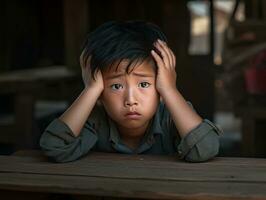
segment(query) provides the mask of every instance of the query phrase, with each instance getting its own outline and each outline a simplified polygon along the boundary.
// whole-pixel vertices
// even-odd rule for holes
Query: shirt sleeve
[[[96,126],[89,119],[86,123],[81,131],[80,135],[78,137],[74,136],[72,131],[65,123],[58,119],[56,119],[50,123],[42,135],[40,139],[40,146],[43,151],[48,157],[57,162],[68,162],[73,161],[88,153],[95,145],[98,139],[98,137],[94,127]]]
[[[165,130],[169,133],[174,149],[178,154],[179,157],[189,162],[201,162],[206,161],[216,156],[219,152],[219,136],[223,133],[218,127],[209,120],[205,119],[195,128],[188,133],[184,138],[181,138],[176,127],[172,118],[168,110],[164,104],[161,110],[162,116],[163,126]],[[194,109],[191,103],[187,102],[190,107],[194,110]]]
[[[194,162],[201,162],[206,161],[214,157],[218,154],[219,150],[219,137],[222,133],[222,131],[216,126],[213,123],[206,119],[205,118],[201,124],[200,124],[189,133],[176,144],[177,150],[180,157],[181,158],[187,160],[185,161]]]

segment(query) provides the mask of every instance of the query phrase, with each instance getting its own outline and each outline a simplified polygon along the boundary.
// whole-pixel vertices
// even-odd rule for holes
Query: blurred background
[[[266,157],[266,19],[266,0],[197,0],[191,1],[177,0],[48,0],[1,0],[0,5],[1,24],[0,39],[0,154],[11,154],[15,151],[26,148],[39,149],[38,141],[46,126],[63,112],[77,96],[83,88],[79,63],[78,63],[81,46],[86,34],[108,20],[127,20],[140,19],[153,22],[160,26],[167,36],[171,47],[176,55],[177,61],[177,87],[202,117],[208,118],[216,123],[225,132],[221,137],[220,156]]]

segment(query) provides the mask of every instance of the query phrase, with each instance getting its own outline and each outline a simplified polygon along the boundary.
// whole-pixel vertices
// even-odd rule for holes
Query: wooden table
[[[38,152],[25,156],[0,156],[0,197],[4,194],[7,199],[14,196],[18,191],[24,191],[23,194],[26,198],[26,194],[44,195],[50,193],[73,194],[77,197],[94,196],[98,197],[127,198],[156,199],[190,199],[205,200],[216,199],[255,199],[259,200],[266,199],[266,159],[244,158],[224,158],[220,157],[205,163],[187,163],[179,160],[174,156],[129,155],[105,153],[91,153],[87,156],[77,161],[63,164],[50,162]]]
[[[36,134],[36,129],[34,132],[34,124],[35,102],[39,99],[60,99],[69,100],[69,96],[73,94],[75,89],[79,83],[78,81],[80,78],[78,74],[68,69],[64,66],[52,66],[48,67],[13,71],[5,74],[0,74],[0,94],[12,96],[14,100],[14,119],[7,122],[3,122],[0,119],[0,142],[3,143],[12,144],[17,147],[23,148],[27,147],[32,149],[34,138]]]

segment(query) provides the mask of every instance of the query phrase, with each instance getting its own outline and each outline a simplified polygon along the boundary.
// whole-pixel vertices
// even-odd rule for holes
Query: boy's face
[[[159,95],[156,89],[155,82],[156,84],[156,73],[152,62],[145,61],[140,64],[135,66],[133,71],[131,67],[128,74],[126,71],[127,62],[125,61],[120,63],[118,68],[116,71],[115,67],[106,70],[102,72],[104,84],[104,90],[101,97],[101,101],[103,104],[109,116],[115,121],[119,128],[123,128],[124,130],[131,129],[147,128],[150,120],[155,113],[159,102]]]

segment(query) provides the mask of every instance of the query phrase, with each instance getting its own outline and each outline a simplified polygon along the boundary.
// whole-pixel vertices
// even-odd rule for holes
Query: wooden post
[[[87,0],[65,0],[64,3],[64,23],[65,29],[64,27],[65,33],[65,62],[67,66],[73,68],[79,66],[79,58],[81,47],[82,44],[84,40],[89,26],[88,22],[89,22],[88,10],[89,4]]]

